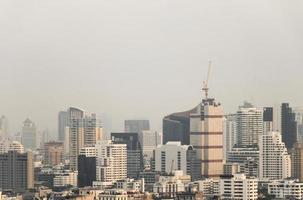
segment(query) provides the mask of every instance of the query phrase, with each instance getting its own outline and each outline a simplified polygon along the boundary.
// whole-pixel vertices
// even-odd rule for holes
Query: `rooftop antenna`
[[[210,60],[209,62],[208,71],[207,78],[204,82],[203,80],[203,86],[202,91],[204,91],[205,95],[205,99],[208,99],[208,93],[209,89],[208,84],[210,75],[211,65],[212,64]]]

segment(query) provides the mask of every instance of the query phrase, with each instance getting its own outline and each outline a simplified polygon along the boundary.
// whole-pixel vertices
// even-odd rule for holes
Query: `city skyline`
[[[0,89],[2,93],[0,101],[0,114],[8,117],[10,134],[21,132],[22,122],[27,118],[33,119],[40,131],[48,128],[51,134],[57,136],[57,118],[58,112],[72,106],[78,107],[97,114],[108,120],[113,131],[122,131],[124,119],[150,119],[152,129],[161,130],[161,122],[164,116],[179,110],[185,110],[198,104],[202,98],[202,82],[206,77],[208,61],[212,59],[213,65],[210,81],[210,97],[215,96],[224,107],[226,113],[233,113],[244,100],[248,100],[258,107],[279,105],[283,102],[290,102],[292,107],[302,106],[303,94],[298,91],[301,81],[303,44],[301,38],[303,31],[302,15],[300,2],[271,1],[266,3],[260,0],[252,2],[235,1],[230,2],[207,1],[190,4],[180,1],[161,3],[160,1],[146,2],[132,0],[127,3],[121,1],[117,4],[105,1],[79,2],[73,4],[73,9],[68,9],[70,1],[62,2],[55,1],[36,4],[31,0],[17,10],[10,1],[0,1],[0,23],[2,31],[0,38],[0,52],[2,56],[0,60]]]

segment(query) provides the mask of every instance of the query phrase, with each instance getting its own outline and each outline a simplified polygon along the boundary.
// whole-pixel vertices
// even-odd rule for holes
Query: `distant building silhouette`
[[[287,148],[287,149],[291,149],[293,146],[297,141],[297,123],[295,120],[295,114],[292,110],[288,103],[282,103],[281,108],[281,128],[282,140],[285,144]]]
[[[36,149],[37,139],[37,132],[35,123],[31,121],[31,120],[27,118],[23,123],[22,132],[22,144],[23,144],[25,149],[29,149],[34,150]]]
[[[182,145],[189,145],[190,143],[190,114],[196,111],[196,107],[193,109],[188,111],[182,112],[174,113],[163,118],[163,144],[165,144],[169,141],[180,141]]]

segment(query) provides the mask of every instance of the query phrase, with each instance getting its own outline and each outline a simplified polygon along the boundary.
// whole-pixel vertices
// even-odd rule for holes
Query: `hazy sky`
[[[202,97],[201,86],[206,74],[209,59],[213,60],[213,69],[210,82],[210,95],[216,97],[223,105],[227,112],[233,112],[243,100],[251,100],[256,106],[274,105],[286,100],[294,106],[303,105],[303,0],[298,0],[140,0],[0,0],[0,113],[8,116],[11,132],[19,131],[23,120],[28,117],[35,121],[40,130],[48,128],[53,134],[57,134],[57,114],[59,110],[65,110],[69,106],[75,106],[111,118],[113,129],[122,129],[124,119],[142,118],[151,120],[152,128],[161,129],[162,117],[172,112],[190,109],[198,103]]]

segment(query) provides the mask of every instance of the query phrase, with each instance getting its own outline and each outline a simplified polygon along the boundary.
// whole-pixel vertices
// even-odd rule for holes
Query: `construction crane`
[[[203,81],[203,86],[202,91],[204,91],[205,95],[205,99],[208,99],[208,93],[209,89],[208,84],[210,75],[211,65],[211,61],[209,61],[208,72],[206,81]]]

